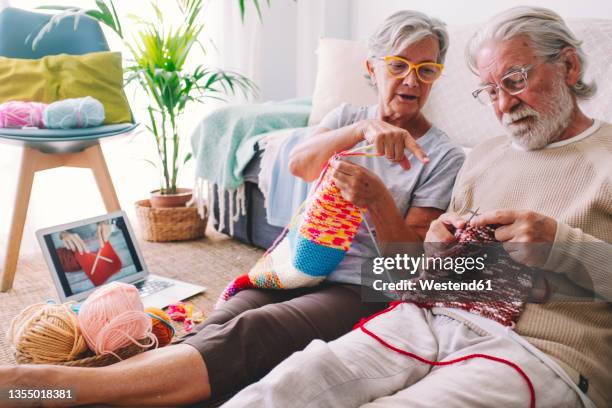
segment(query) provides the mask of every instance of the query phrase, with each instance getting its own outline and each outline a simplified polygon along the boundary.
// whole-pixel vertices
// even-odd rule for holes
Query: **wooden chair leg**
[[[64,154],[47,154],[31,148],[24,148],[21,161],[17,190],[9,235],[9,240],[3,269],[0,276],[0,291],[5,292],[12,288],[19,254],[34,176],[37,171],[63,166],[82,167],[91,169],[100,192],[107,212],[120,211],[120,205],[100,145],[98,144],[81,152]]]
[[[22,154],[17,187],[14,203],[13,212],[3,269],[1,275],[0,291],[5,292],[12,288],[18,260],[25,222],[31,193],[34,176],[37,168],[36,160],[37,152],[29,148],[24,148]]]
[[[86,150],[89,165],[93,173],[97,185],[103,200],[107,212],[117,211],[121,209],[108,168],[105,161],[101,146],[98,144],[91,147]]]

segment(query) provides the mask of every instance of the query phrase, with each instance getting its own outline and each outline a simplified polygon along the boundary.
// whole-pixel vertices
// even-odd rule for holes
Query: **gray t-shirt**
[[[465,159],[465,155],[460,147],[451,142],[447,135],[433,125],[417,142],[428,155],[430,162],[425,165],[412,155],[410,151],[406,150],[411,166],[410,170],[406,171],[397,163],[392,163],[384,157],[351,157],[350,161],[368,168],[380,177],[392,195],[401,214],[405,217],[410,207],[430,207],[446,210],[450,202],[452,190],[456,176]],[[336,282],[361,284],[361,267],[364,262],[377,256],[376,248],[367,230],[366,226],[362,223],[345,257],[334,271],[328,276],[327,280]],[[365,119],[378,117],[378,106],[360,107],[342,104],[324,117],[318,127],[330,129],[337,129]],[[366,211],[367,220],[370,228],[374,229],[374,225]],[[368,143],[364,141],[354,147],[364,146]]]

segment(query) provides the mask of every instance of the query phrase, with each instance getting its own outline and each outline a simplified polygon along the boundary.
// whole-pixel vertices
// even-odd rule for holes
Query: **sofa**
[[[442,77],[436,82],[424,111],[429,120],[444,131],[467,151],[481,141],[501,134],[503,130],[495,117],[491,107],[480,105],[470,94],[478,85],[479,80],[467,67],[464,56],[465,46],[476,29],[476,25],[449,26],[450,44]],[[369,82],[363,65],[368,51],[362,42],[328,38],[323,38],[319,42],[317,75],[308,126],[316,126],[326,113],[345,101],[355,105],[368,105],[377,103],[376,92]],[[581,102],[581,106],[588,115],[607,121],[612,122],[612,63],[612,20],[594,19],[567,20],[575,34],[584,41],[584,47],[588,60],[585,79],[597,81],[598,93],[592,99]],[[231,235],[240,241],[267,249],[282,231],[282,227],[269,224],[266,218],[265,199],[259,186],[262,182],[261,163],[270,152],[268,148],[260,145],[254,153],[253,157],[244,171],[245,185],[246,213],[240,216],[235,223]],[[219,200],[215,199],[212,211],[215,216],[215,227],[223,233],[230,234],[229,221],[227,217],[224,228],[219,228]],[[345,67],[355,67],[349,71]]]

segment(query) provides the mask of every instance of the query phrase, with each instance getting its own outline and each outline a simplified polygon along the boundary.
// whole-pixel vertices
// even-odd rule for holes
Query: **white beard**
[[[527,150],[538,150],[543,148],[556,140],[569,125],[574,108],[574,101],[571,92],[565,83],[559,79],[553,84],[553,88],[549,95],[541,95],[549,101],[541,113],[527,106],[522,106],[510,113],[504,113],[501,119],[501,122],[514,142],[521,147]],[[522,123],[514,124],[513,122],[526,117],[530,117],[526,123]]]

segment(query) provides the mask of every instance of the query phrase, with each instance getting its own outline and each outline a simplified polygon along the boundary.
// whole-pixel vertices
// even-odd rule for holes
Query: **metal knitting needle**
[[[478,212],[480,208],[479,206],[475,211],[469,210],[469,211],[472,215],[470,217],[466,222],[468,225],[475,216],[480,215]]]
[[[367,230],[370,237],[375,247],[378,257],[382,258],[383,256],[379,246],[370,226],[368,222],[365,214],[362,208],[358,207]],[[394,282],[394,280],[386,268],[384,270],[386,275],[389,282]],[[401,299],[401,296],[398,290],[393,290],[394,293],[397,299]]]

